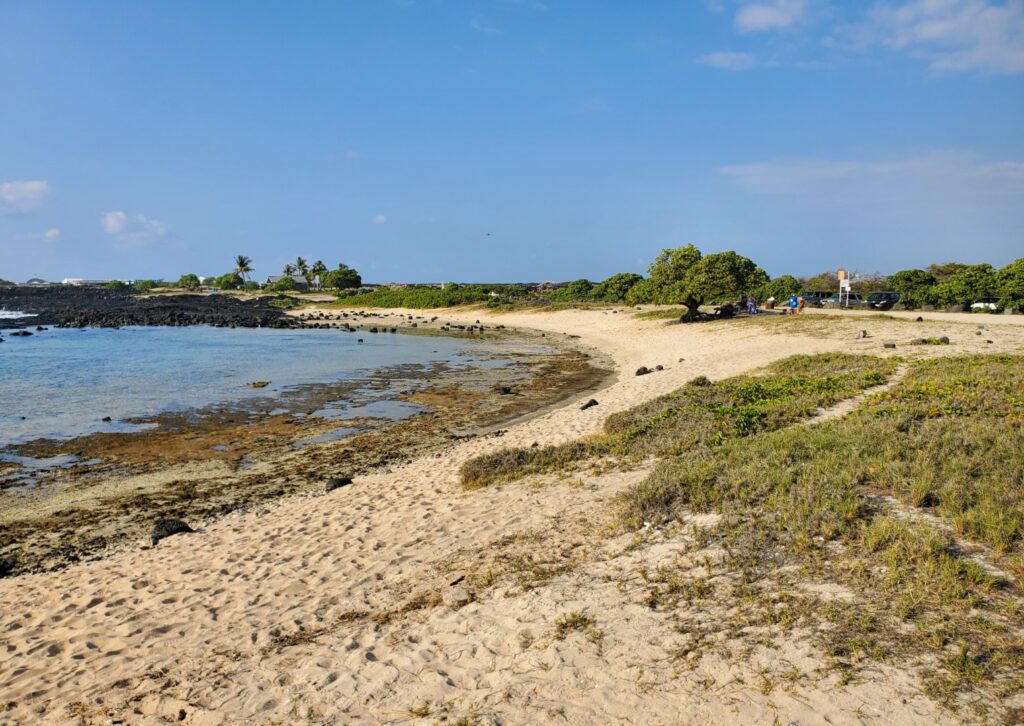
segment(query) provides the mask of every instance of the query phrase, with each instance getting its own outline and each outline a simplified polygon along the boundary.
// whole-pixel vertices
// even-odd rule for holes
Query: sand
[[[544,477],[474,492],[460,490],[456,471],[467,458],[502,447],[566,441],[598,430],[606,416],[678,387],[699,374],[715,379],[753,369],[788,355],[842,350],[908,355],[1024,350],[1024,318],[976,336],[977,316],[961,321],[936,314],[926,324],[854,317],[791,325],[748,323],[677,325],[599,310],[493,315],[475,310],[442,313],[444,320],[501,324],[580,336],[579,343],[610,356],[620,374],[603,390],[508,427],[503,434],[470,438],[403,465],[365,476],[330,494],[285,497],[256,512],[231,514],[200,531],[55,572],[0,579],[0,722],[25,723],[433,723],[466,718],[475,723],[951,723],[959,720],[923,695],[914,673],[892,666],[875,666],[850,685],[840,686],[833,675],[815,675],[824,657],[797,635],[770,648],[752,646],[741,659],[707,655],[696,669],[681,669],[670,655],[684,637],[664,614],[643,605],[639,569],[678,563],[681,542],[669,535],[607,534],[609,498],[645,475],[644,469],[559,480]],[[557,639],[554,625],[561,615],[587,613],[594,625]],[[946,334],[952,345],[907,347],[906,340]],[[636,378],[635,368],[660,364],[665,370]],[[578,405],[591,395],[600,405],[582,412]],[[901,343],[895,351],[881,347],[889,339]],[[807,676],[783,683],[787,671]],[[856,340],[859,329],[869,329],[871,338]]]

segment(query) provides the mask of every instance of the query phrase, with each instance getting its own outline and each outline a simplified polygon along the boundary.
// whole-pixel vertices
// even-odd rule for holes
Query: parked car
[[[892,291],[879,291],[869,295],[866,300],[866,304],[872,308],[883,310],[888,310],[900,300],[900,293]]]
[[[860,307],[864,305],[864,302],[858,293],[843,294],[841,298],[837,292],[822,301],[822,305],[829,308],[844,307]]]
[[[832,293],[825,291],[803,291],[799,296],[804,298],[804,299],[808,305],[820,306]]]
[[[970,309],[973,311],[997,311],[998,309],[999,298],[993,297],[984,297],[971,304]]]

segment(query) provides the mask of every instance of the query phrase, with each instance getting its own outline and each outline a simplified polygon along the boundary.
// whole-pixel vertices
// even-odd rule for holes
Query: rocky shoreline
[[[94,327],[210,325],[216,327],[260,327],[283,328],[300,327],[300,323],[272,303],[273,297],[242,298],[231,295],[170,294],[140,295],[130,292],[91,287],[49,286],[43,287],[18,286],[14,287],[0,287],[0,310],[23,312],[32,316],[24,318],[0,318],[0,330],[40,326],[52,326],[72,328]]]
[[[331,479],[365,475],[475,436],[502,435],[500,428],[605,383],[609,373],[604,361],[565,342],[555,346],[523,331],[491,332],[497,343],[488,358],[506,362],[502,367],[401,366],[376,372],[369,383],[310,384],[274,400],[255,399],[178,414],[165,414],[145,419],[157,427],[133,433],[98,433],[67,440],[38,440],[8,447],[8,453],[43,461],[69,460],[70,464],[32,473],[30,481],[17,481],[24,472],[0,470],[0,577],[59,569],[75,561],[99,558],[148,538],[156,518],[176,518],[201,527],[231,512],[251,509],[284,495],[320,493]],[[311,414],[333,400],[359,401],[367,395],[419,408],[420,412],[395,421],[361,415],[357,407],[347,419],[325,419]],[[287,326],[327,327],[317,319],[289,318]],[[384,314],[352,314],[361,328]],[[469,330],[448,333],[479,340]],[[443,331],[419,329],[421,334],[435,335]]]

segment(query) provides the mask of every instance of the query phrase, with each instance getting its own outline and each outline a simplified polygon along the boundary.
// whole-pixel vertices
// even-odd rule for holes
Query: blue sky
[[[589,0],[368,0],[357,2],[96,1],[3,0],[0,10],[0,278],[134,278],[223,273],[237,253],[253,257],[257,276],[273,274],[297,256],[356,266],[369,281],[600,279],[620,271],[642,271],[660,248],[693,242],[706,251],[738,250],[773,274],[810,274],[837,267],[886,272],[946,260],[1003,264],[1024,254],[1024,0],[757,0],[647,0],[640,2]]]

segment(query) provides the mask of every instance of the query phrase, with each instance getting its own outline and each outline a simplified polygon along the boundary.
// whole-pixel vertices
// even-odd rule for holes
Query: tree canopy
[[[592,299],[612,303],[623,302],[630,290],[644,279],[641,275],[634,273],[621,273],[611,276],[595,286],[590,292]]]
[[[200,285],[199,277],[193,273],[188,273],[182,275],[179,279],[176,286],[180,288],[191,290],[199,289]]]
[[[348,289],[357,288],[362,285],[362,279],[358,272],[354,269],[343,264],[339,264],[337,269],[327,271],[321,274],[320,281],[322,287],[334,289]]]
[[[665,303],[682,303],[687,309],[685,320],[696,320],[699,315],[699,307],[707,301],[736,297],[768,282],[768,275],[750,259],[731,251],[704,256],[693,244],[682,247],[662,250],[649,269],[654,292],[654,302]]]

